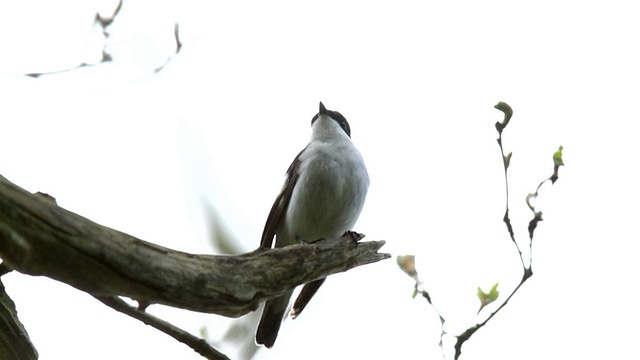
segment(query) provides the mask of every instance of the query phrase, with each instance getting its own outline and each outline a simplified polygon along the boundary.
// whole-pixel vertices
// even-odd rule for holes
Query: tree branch
[[[30,340],[26,330],[18,319],[16,308],[14,303],[5,291],[4,285],[0,279],[0,335],[0,358],[5,359],[15,359],[34,360],[38,358],[38,354]]]
[[[355,242],[349,235],[333,240],[269,250],[260,249],[236,256],[195,255],[170,249],[141,240],[119,231],[102,226],[58,206],[52,198],[29,193],[0,176],[0,256],[6,265],[20,272],[31,275],[43,275],[66,283],[97,297],[125,296],[144,304],[161,304],[194,311],[238,317],[256,309],[260,302],[283,293],[296,286],[343,271],[389,258],[390,254],[378,253],[385,241]]]
[[[197,337],[177,327],[142,310],[130,306],[118,297],[99,297],[95,297],[104,304],[116,310],[132,317],[142,322],[159,330],[190,347],[199,354],[208,359],[217,360],[229,360],[229,358],[211,346],[204,340]]]
[[[531,198],[536,198],[542,185],[548,181],[554,183],[559,179],[558,171],[560,166],[564,166],[562,158],[562,146],[553,154],[554,168],[553,174],[538,185],[536,192],[527,196],[526,201],[534,216],[528,225],[529,235],[528,251],[529,257],[525,262],[524,254],[520,245],[516,240],[514,232],[509,215],[509,185],[508,170],[512,156],[511,152],[505,155],[502,143],[502,133],[508,124],[513,114],[512,108],[504,102],[500,102],[493,107],[504,113],[504,118],[502,122],[496,122],[495,126],[499,135],[497,140],[503,161],[506,198],[505,212],[503,219],[510,237],[518,252],[523,270],[523,274],[520,282],[494,311],[481,322],[477,322],[458,335],[453,336],[455,340],[453,344],[454,358],[456,360],[461,356],[463,344],[470,339],[475,332],[484,326],[503,308],[526,281],[533,275],[532,268],[532,246],[534,230],[542,219],[542,212],[537,210],[531,203]],[[441,331],[440,346],[444,353],[443,337],[450,334],[444,329],[446,320],[432,301],[430,295],[419,278],[415,266],[415,257],[411,255],[404,255],[397,258],[399,267],[409,276],[416,281],[413,297],[420,293],[434,309],[440,318]],[[483,302],[478,313],[488,304]],[[492,298],[491,302],[497,300]]]

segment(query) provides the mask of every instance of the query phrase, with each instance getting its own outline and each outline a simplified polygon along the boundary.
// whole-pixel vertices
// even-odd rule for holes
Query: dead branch
[[[0,332],[3,336],[0,336],[0,358],[5,359],[13,359],[36,360],[38,357],[38,353],[30,340],[26,330],[18,319],[16,308],[14,303],[5,291],[4,285],[0,279]]]
[[[290,246],[282,249],[260,250],[235,256],[197,255],[174,250],[150,243],[113,229],[98,224],[60,207],[50,197],[29,193],[0,176],[0,257],[8,267],[28,275],[42,275],[61,281],[97,297],[122,296],[132,298],[142,304],[161,304],[201,312],[237,317],[256,309],[259,303],[299,285],[359,266],[389,258],[390,254],[378,253],[385,241],[355,242],[350,235],[328,241]]]

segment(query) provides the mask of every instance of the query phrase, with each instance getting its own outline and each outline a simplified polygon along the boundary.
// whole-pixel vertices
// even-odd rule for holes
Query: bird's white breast
[[[283,226],[278,233],[278,247],[301,241],[315,241],[319,239],[333,239],[341,236],[344,232],[353,228],[363,207],[369,183],[369,179],[362,156],[348,137],[344,137],[330,142],[312,141],[300,157],[299,178],[293,191]]]

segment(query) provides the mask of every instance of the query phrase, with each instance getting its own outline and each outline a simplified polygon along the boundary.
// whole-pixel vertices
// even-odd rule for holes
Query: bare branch
[[[526,281],[533,275],[532,266],[532,251],[533,231],[539,221],[542,221],[542,213],[536,211],[531,206],[529,202],[529,195],[527,198],[527,203],[533,212],[534,216],[529,225],[530,240],[528,244],[528,250],[529,258],[526,262],[522,250],[515,237],[508,214],[509,212],[509,203],[508,192],[509,188],[508,179],[508,171],[509,163],[512,154],[505,155],[502,143],[502,132],[507,125],[513,114],[512,108],[504,102],[500,102],[494,107],[504,113],[504,122],[496,122],[496,128],[499,134],[498,142],[503,159],[505,179],[505,187],[507,195],[506,208],[504,219],[511,239],[518,251],[520,257],[523,273],[521,280],[518,284],[502,302],[484,321],[477,323],[455,337],[456,341],[454,345],[455,354],[454,359],[458,359],[462,352],[462,346],[475,332],[484,326],[503,308]],[[552,179],[553,175],[546,180],[542,181],[536,190],[535,195],[538,196],[538,191],[543,183]],[[557,165],[554,169],[554,174],[557,180]]]
[[[390,254],[378,253],[385,241],[356,242],[349,236],[329,241],[295,245],[279,249],[259,250],[236,256],[195,255],[170,249],[141,240],[127,234],[102,226],[58,206],[48,198],[31,194],[0,176],[0,256],[6,265],[25,274],[46,276],[66,283],[95,296],[126,296],[144,304],[161,304],[201,312],[237,317],[256,309],[259,303],[302,284],[359,266],[389,258]]]
[[[534,216],[528,225],[529,235],[528,251],[529,257],[526,261],[521,246],[517,241],[509,216],[509,193],[508,170],[512,153],[505,155],[502,140],[502,134],[514,113],[509,105],[501,101],[494,107],[504,113],[504,118],[502,122],[496,122],[495,126],[499,135],[497,140],[500,150],[503,162],[506,199],[505,212],[503,219],[510,237],[518,252],[523,270],[523,274],[519,283],[493,312],[482,321],[476,323],[458,335],[454,335],[455,341],[453,345],[455,360],[459,359],[462,352],[462,345],[478,330],[484,326],[503,308],[526,281],[533,275],[532,266],[532,249],[533,233],[537,225],[542,219],[542,212],[535,209],[530,200],[538,196],[541,186],[549,180],[553,185],[558,178],[558,168],[564,165],[562,158],[562,146],[553,154],[554,166],[554,171],[552,175],[540,183],[534,193],[527,196],[526,201]],[[450,335],[445,329],[446,319],[443,318],[438,309],[433,303],[431,297],[420,280],[416,271],[413,256],[398,257],[398,263],[403,271],[415,280],[414,295],[421,294],[434,309],[440,318],[441,328],[440,346],[444,352],[443,339],[445,335]]]
[[[38,354],[30,340],[26,330],[18,319],[17,311],[14,303],[6,292],[1,280],[0,281],[0,332],[3,336],[0,336],[0,358],[5,359],[15,359],[34,360],[38,358]]]
[[[109,62],[113,60],[111,54],[106,51],[106,42],[102,50],[102,59],[97,63],[92,64],[92,63],[83,62],[76,66],[75,67],[56,71],[40,73],[29,73],[24,75],[34,78],[38,78],[45,75],[51,75],[64,73],[86,67],[90,67]],[[119,0],[111,15],[107,16],[103,16],[98,12],[95,13],[94,24],[98,25],[102,29],[102,33],[105,39],[109,39],[110,35],[108,28],[112,24],[116,17],[120,13],[123,4],[123,0]]]
[[[176,45],[174,53],[166,59],[166,61],[160,66],[156,68],[156,69],[152,72],[157,73],[163,70],[173,58],[179,54],[182,48],[183,44],[180,38],[180,28],[179,23],[176,22],[174,25],[174,37]]]
[[[116,17],[120,13],[123,4],[123,0],[119,0],[113,12],[109,16],[105,16],[97,12],[95,16],[95,22],[99,24],[103,30],[104,37],[109,37],[110,35],[106,29],[112,24]]]
[[[199,354],[208,359],[215,360],[229,360],[229,358],[211,346],[204,340],[197,337],[179,328],[142,310],[130,306],[122,300],[117,297],[102,297],[96,296],[97,299],[106,305],[116,310],[132,317],[142,322],[159,330],[190,347]]]

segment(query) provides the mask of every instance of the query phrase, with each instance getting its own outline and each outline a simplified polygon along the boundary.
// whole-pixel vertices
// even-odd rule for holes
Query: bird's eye
[[[350,128],[349,124],[345,121],[340,121],[340,124],[343,129],[348,136],[350,137]]]
[[[350,138],[351,134],[351,133],[349,124],[346,119],[343,115],[336,111],[332,111],[331,113],[331,117],[336,120],[341,127]]]

